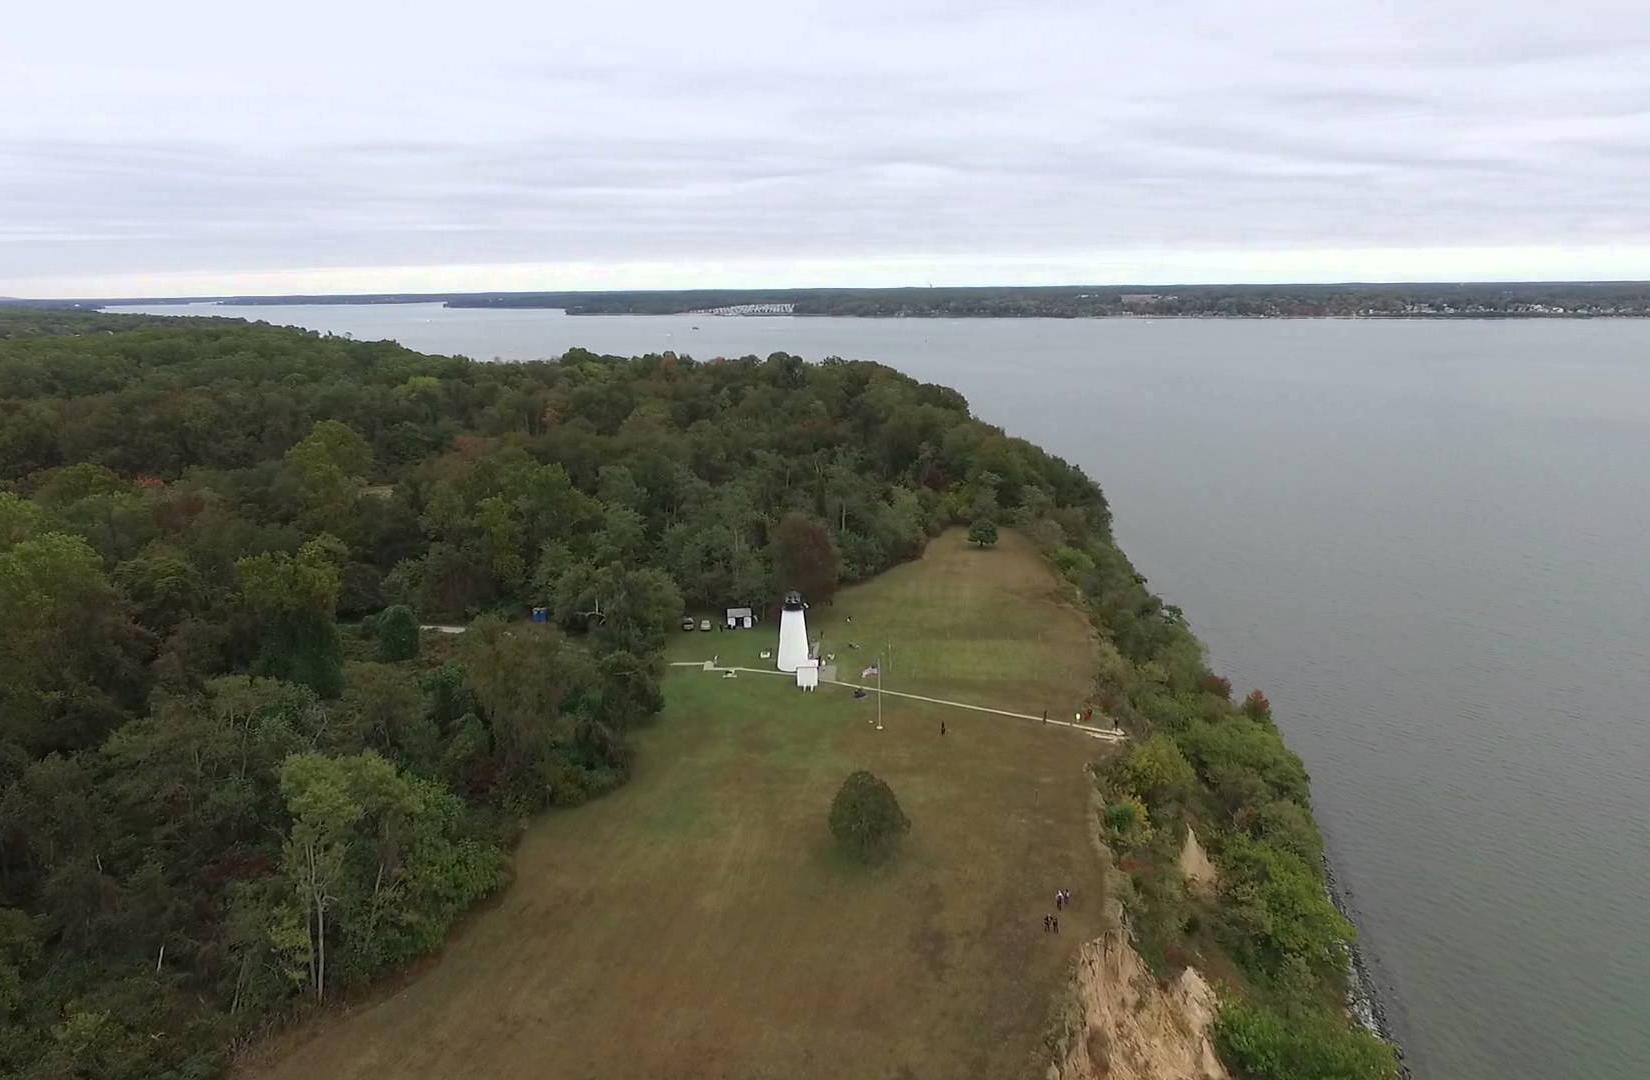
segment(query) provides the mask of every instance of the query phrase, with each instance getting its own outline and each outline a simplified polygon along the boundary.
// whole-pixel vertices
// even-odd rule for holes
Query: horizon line
[[[235,300],[346,299],[389,297],[426,298],[493,296],[742,293],[887,292],[942,290],[1028,290],[1047,291],[1075,289],[1160,291],[1173,289],[1214,290],[1229,288],[1253,289],[1414,287],[1427,286],[1650,286],[1650,278],[1539,278],[1495,279],[1408,278],[1404,279],[1351,279],[1336,281],[1237,281],[1158,283],[1135,282],[1112,283],[1074,282],[1061,284],[949,284],[782,286],[697,286],[691,287],[580,289],[553,288],[533,289],[366,290],[339,292],[237,292],[190,294],[145,294],[61,296],[0,296],[0,303],[27,303],[84,304],[223,302]]]

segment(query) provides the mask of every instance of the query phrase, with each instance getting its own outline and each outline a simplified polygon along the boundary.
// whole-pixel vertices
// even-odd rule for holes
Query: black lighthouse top
[[[798,611],[802,610],[806,607],[799,591],[791,590],[785,595],[783,603],[784,610],[791,611]]]

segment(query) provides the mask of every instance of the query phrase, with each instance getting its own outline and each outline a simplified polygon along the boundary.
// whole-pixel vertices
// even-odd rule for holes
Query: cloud
[[[1193,0],[1151,6],[969,3],[777,5],[616,3],[573,10],[521,3],[324,5],[298,0],[276,14],[238,17],[202,3],[27,10],[0,44],[0,96],[27,104],[0,115],[0,293],[161,292],[158,282],[281,281],[322,273],[332,289],[377,290],[393,280],[463,280],[445,288],[535,287],[531,279],[706,281],[698,267],[839,274],[845,286],[901,272],[989,282],[1026,267],[1144,281],[1155,266],[1209,265],[1208,252],[1253,252],[1256,259],[1215,265],[1288,267],[1307,279],[1340,277],[1346,264],[1387,267],[1397,251],[1419,261],[1402,278],[1504,276],[1498,251],[1546,252],[1565,276],[1650,276],[1623,255],[1650,249],[1650,202],[1639,193],[1650,142],[1650,40],[1634,7],[1608,0],[1556,8],[1521,1],[1486,20],[1473,4],[1443,2],[1404,15],[1383,4],[1229,3]]]

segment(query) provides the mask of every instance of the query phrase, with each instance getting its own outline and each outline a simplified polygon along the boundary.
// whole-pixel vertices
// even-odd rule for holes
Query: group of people
[[[1069,908],[1072,903],[1072,895],[1070,889],[1059,889],[1056,893],[1056,910],[1061,911]],[[1044,931],[1059,933],[1059,919],[1057,914],[1051,913],[1043,916]]]

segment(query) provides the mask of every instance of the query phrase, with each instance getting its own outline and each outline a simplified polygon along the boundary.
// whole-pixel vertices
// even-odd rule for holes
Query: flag
[[[879,677],[880,673],[880,669],[878,664],[873,664],[862,671],[861,677],[866,679]]]

